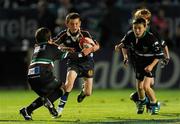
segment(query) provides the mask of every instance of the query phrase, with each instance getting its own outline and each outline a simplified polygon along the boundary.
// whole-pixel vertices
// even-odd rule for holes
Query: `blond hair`
[[[148,21],[152,20],[151,19],[151,15],[152,16],[150,11],[148,9],[144,8],[143,9],[139,9],[135,12],[133,16],[135,17],[133,18],[139,18],[140,17],[146,19]]]

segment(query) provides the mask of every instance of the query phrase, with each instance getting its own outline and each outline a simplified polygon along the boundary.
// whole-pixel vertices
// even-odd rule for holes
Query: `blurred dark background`
[[[132,69],[130,67],[125,70],[122,63],[122,59],[121,55],[114,52],[114,47],[129,29],[132,13],[136,8],[145,7],[149,9],[152,13],[152,23],[156,26],[158,31],[167,43],[170,50],[171,59],[169,65],[162,69],[158,68],[156,80],[156,86],[159,88],[180,88],[180,49],[179,51],[180,43],[180,0],[114,0],[0,0],[0,75],[0,88],[28,88],[26,77],[28,65],[30,61],[32,49],[34,44],[34,34],[36,29],[43,26],[48,27],[53,32],[53,36],[56,36],[58,32],[65,28],[64,21],[66,15],[70,12],[79,12],[82,18],[82,28],[88,30],[100,43],[102,47],[100,51],[96,53],[95,58],[96,62],[95,71],[95,79],[94,88],[125,88],[134,87],[134,77]],[[65,62],[56,64],[56,69],[58,77],[62,80],[65,80],[65,76],[66,72],[64,66],[61,65]],[[76,86],[80,86],[78,82]]]

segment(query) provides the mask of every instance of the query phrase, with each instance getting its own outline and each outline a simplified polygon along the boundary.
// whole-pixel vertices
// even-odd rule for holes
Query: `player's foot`
[[[137,114],[143,114],[145,106],[145,105],[140,102],[142,101],[140,101],[136,103],[137,107]]]
[[[137,114],[142,114],[144,111],[145,106],[148,102],[149,104],[149,101],[147,97],[146,96],[144,100],[138,100],[140,101],[136,102],[137,110]]]
[[[19,111],[20,113],[24,118],[26,120],[32,120],[31,113],[28,112],[26,108],[23,108]]]
[[[58,115],[55,117],[58,118],[62,116],[62,113],[64,108],[63,108],[59,106],[57,108]]]
[[[83,101],[86,96],[86,94],[85,96],[82,90],[81,92],[78,96],[77,98],[77,102],[80,103]]]
[[[56,118],[58,118],[62,116],[62,113],[64,109],[64,107],[66,103],[66,101],[63,101],[61,98],[60,101],[58,105],[57,110],[58,114]]]
[[[46,98],[44,105],[47,109],[48,108],[49,111],[52,116],[54,117],[58,116],[58,113],[54,107],[54,105],[47,99]]]
[[[154,104],[151,104],[151,115],[157,115],[159,113],[160,107],[160,102],[158,102]]]

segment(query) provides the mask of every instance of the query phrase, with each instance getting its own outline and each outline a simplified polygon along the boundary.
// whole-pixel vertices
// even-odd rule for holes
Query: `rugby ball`
[[[87,37],[82,37],[79,41],[79,45],[81,49],[86,48],[90,48],[91,47],[95,44],[93,40],[91,38]]]

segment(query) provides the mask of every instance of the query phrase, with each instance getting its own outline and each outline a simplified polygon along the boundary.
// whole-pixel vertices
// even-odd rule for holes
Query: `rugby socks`
[[[43,105],[43,101],[42,97],[38,97],[37,99],[30,104],[27,108],[27,112],[30,113],[31,113],[36,109],[42,106]]]
[[[148,98],[146,96],[144,99],[140,99],[142,105],[143,103],[144,105],[149,102]]]
[[[60,108],[64,108],[65,105],[67,101],[69,94],[69,92],[67,92],[61,97],[58,107]]]
[[[39,97],[31,103],[27,108],[28,113],[31,113],[36,109],[42,106],[43,106],[44,101],[42,97]],[[59,89],[56,89],[53,93],[48,96],[48,98],[52,103],[57,100],[57,99],[63,95],[63,91],[62,90],[58,88]]]

